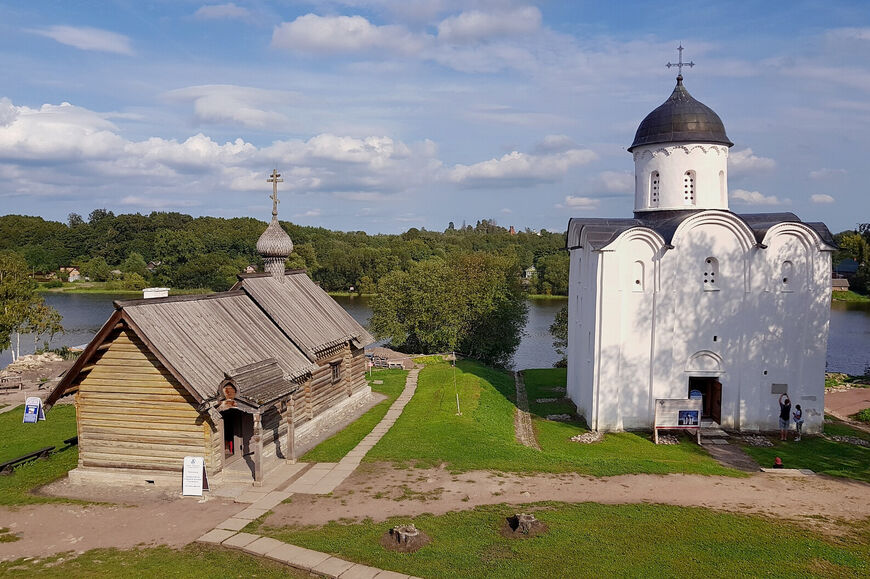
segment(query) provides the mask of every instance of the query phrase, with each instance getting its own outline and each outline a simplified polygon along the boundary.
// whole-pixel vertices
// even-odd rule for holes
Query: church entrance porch
[[[224,465],[229,465],[246,455],[250,454],[250,442],[253,431],[253,417],[249,414],[236,409],[231,409],[220,412],[223,420],[224,442]]]
[[[700,397],[702,400],[702,419],[706,419],[711,420],[717,424],[721,423],[721,403],[722,385],[716,377],[690,377],[688,383],[688,398],[695,398]]]

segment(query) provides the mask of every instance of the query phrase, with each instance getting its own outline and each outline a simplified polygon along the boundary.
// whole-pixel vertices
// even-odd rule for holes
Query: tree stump
[[[419,536],[420,532],[416,528],[414,524],[407,524],[401,525],[395,527],[390,530],[390,534],[393,536],[397,543],[407,545]]]
[[[528,535],[532,530],[533,525],[538,522],[537,521],[536,517],[531,514],[519,513],[509,518],[509,523],[513,531],[522,533]]]

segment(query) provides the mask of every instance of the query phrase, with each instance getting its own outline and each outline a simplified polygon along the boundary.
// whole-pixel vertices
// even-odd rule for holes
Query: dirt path
[[[833,414],[847,417],[860,411],[866,408],[870,408],[870,388],[853,388],[848,390],[831,392],[826,393],[825,398],[825,408]]]
[[[369,517],[377,522],[393,516],[412,516],[424,513],[440,514],[469,509],[481,504],[520,503],[550,500],[572,502],[590,501],[609,504],[638,503],[662,503],[680,506],[705,507],[725,511],[769,516],[779,519],[787,519],[835,533],[840,520],[856,521],[870,517],[870,484],[822,476],[800,477],[760,474],[745,478],[715,477],[696,475],[627,475],[605,478],[585,477],[573,474],[523,476],[479,471],[453,475],[443,469],[399,470],[385,464],[369,465],[360,468],[329,497],[294,495],[292,503],[279,505],[266,522],[271,525],[322,524],[344,518],[359,520]]]
[[[517,441],[525,446],[540,450],[540,447],[536,438],[529,411],[527,395],[523,379],[522,372],[515,372],[516,403],[515,418],[515,435]]]
[[[41,557],[67,551],[79,553],[92,549],[113,547],[126,549],[141,545],[165,545],[180,547],[193,541],[219,523],[247,506],[223,500],[210,500],[200,503],[198,498],[189,497],[184,499],[131,489],[119,491],[104,489],[98,491],[69,488],[70,494],[93,500],[116,501],[129,501],[124,504],[83,506],[75,504],[41,504],[16,507],[0,507],[0,527],[6,527],[19,536],[18,542],[0,543],[0,561],[17,559],[23,557]]]

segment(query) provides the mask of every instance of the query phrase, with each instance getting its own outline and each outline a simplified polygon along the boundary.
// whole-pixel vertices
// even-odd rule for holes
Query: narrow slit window
[[[638,260],[634,262],[632,266],[631,286],[633,292],[644,292],[644,263]]]
[[[660,176],[658,171],[653,171],[650,175],[650,185],[649,189],[650,193],[650,207],[657,207],[659,204]]]
[[[784,261],[781,267],[780,277],[781,291],[793,291],[794,264],[790,261]]]
[[[702,283],[704,291],[717,291],[720,285],[719,272],[719,265],[718,260],[714,257],[707,257],[704,262],[703,283]]]
[[[339,362],[331,364],[331,380],[333,384],[338,383],[341,379],[341,364],[342,363]]]
[[[694,171],[686,171],[684,175],[684,205],[695,205],[696,176]]]

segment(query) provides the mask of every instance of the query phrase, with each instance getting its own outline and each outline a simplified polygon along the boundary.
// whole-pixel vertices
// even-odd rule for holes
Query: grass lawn
[[[379,369],[373,371],[369,383],[374,392],[385,394],[387,398],[369,410],[353,423],[343,430],[318,445],[302,456],[301,460],[307,462],[337,462],[358,444],[381,420],[387,412],[390,406],[403,391],[408,371],[395,369]],[[384,384],[372,384],[376,380],[381,380]]]
[[[820,436],[804,436],[800,442],[795,442],[792,437],[786,442],[771,439],[774,443],[774,447],[759,447],[743,446],[744,450],[762,466],[772,466],[776,456],[781,457],[786,468],[806,468],[818,473],[870,482],[870,448],[826,439]],[[834,422],[825,424],[824,430],[827,435],[851,436],[870,440],[870,434],[854,429],[835,419],[829,418]]]
[[[832,301],[859,302],[865,302],[870,301],[870,296],[866,296],[852,291],[847,291],[845,292],[832,292]]]
[[[587,445],[570,442],[569,437],[586,431],[581,424],[555,422],[535,417],[534,424],[542,450],[538,451],[518,444],[514,432],[515,391],[514,380],[510,373],[467,360],[458,362],[455,373],[462,415],[457,417],[452,365],[442,361],[429,361],[419,376],[417,391],[393,427],[365,457],[365,461],[388,461],[422,467],[437,466],[444,463],[453,473],[481,468],[510,472],[576,472],[596,476],[605,476],[632,473],[691,473],[744,476],[737,471],[722,467],[708,455],[704,449],[687,440],[675,446],[654,445],[646,434],[626,433],[608,434],[603,442]],[[534,393],[542,392],[544,388],[565,386],[565,372],[561,369],[526,371],[526,380]]]
[[[536,517],[548,526],[548,532],[529,539],[504,538],[498,531],[503,519],[517,512],[517,506],[490,505],[439,516],[427,515],[416,516],[411,521],[433,541],[415,553],[394,553],[379,546],[379,536],[396,524],[407,522],[408,518],[396,518],[380,523],[343,524],[331,523],[323,527],[273,528],[260,524],[256,532],[298,545],[377,567],[424,577],[635,577],[682,576],[729,577],[750,576],[798,577],[809,576],[866,576],[870,571],[870,535],[866,533],[833,541],[791,525],[748,516],[719,513],[710,510],[659,505],[621,505],[542,503],[522,507],[522,511],[534,510]]]
[[[63,440],[76,435],[75,409],[73,405],[56,405],[46,416],[48,420],[30,424],[22,424],[23,406],[0,415],[0,431],[4,436],[4,445],[0,446],[0,462],[4,462],[47,446],[54,446],[58,449],[65,447]],[[43,502],[66,502],[66,500],[48,497],[41,497],[29,494],[31,490],[61,477],[77,465],[77,446],[55,454],[46,459],[36,460],[15,469],[12,475],[0,476],[0,505],[16,505]]]
[[[288,577],[302,578],[310,575],[264,558],[255,557],[240,552],[199,545],[190,545],[180,550],[163,547],[130,550],[104,549],[91,550],[77,557],[68,554],[37,559],[0,562],[0,575],[23,575],[27,574],[65,579],[71,577],[129,577],[134,578],[153,577],[205,578],[222,577],[257,578]]]

